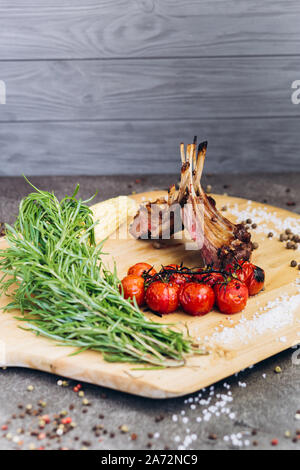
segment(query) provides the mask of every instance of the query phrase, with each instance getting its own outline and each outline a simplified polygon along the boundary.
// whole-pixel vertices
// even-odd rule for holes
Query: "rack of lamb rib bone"
[[[207,148],[207,142],[200,143],[197,150],[197,140],[195,136],[193,144],[187,145],[186,153],[184,143],[180,143],[181,163],[181,177],[178,192],[174,184],[170,187],[167,198],[160,198],[153,202],[148,202],[140,207],[130,228],[130,232],[136,239],[167,239],[185,228],[199,250],[204,263],[215,268],[223,268],[229,263],[242,259],[249,261],[253,247],[251,240],[251,235],[244,224],[233,224],[217,210],[215,200],[210,196],[206,194],[201,185],[201,180]]]

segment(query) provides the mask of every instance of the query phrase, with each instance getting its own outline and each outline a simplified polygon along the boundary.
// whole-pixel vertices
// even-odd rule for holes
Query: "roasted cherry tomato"
[[[177,284],[180,287],[184,286],[187,283],[191,281],[191,276],[187,274],[179,273],[172,273],[170,277],[170,282]]]
[[[257,266],[254,266],[254,268],[252,272],[247,281],[247,285],[249,293],[250,296],[254,295],[260,292],[264,286],[265,276],[264,270]]]
[[[247,261],[240,260],[235,266],[231,265],[226,266],[226,270],[231,274],[235,274],[239,280],[245,283],[248,288],[250,296],[254,295],[261,291],[264,285],[265,278],[265,274],[263,270],[259,267]]]
[[[180,269],[180,265],[176,264],[168,264],[170,265],[163,266],[163,268],[161,269],[166,270],[178,270]]]
[[[162,314],[166,314],[174,312],[178,308],[179,304],[179,287],[175,284],[171,283],[167,283],[160,281],[156,281],[151,283],[147,289],[146,294],[146,302],[149,308],[154,311]]]
[[[151,276],[155,275],[156,274],[156,270],[149,264],[140,262],[142,263],[137,263],[128,269],[128,273],[126,274],[131,275],[142,276],[145,272]]]
[[[201,284],[192,282],[185,285],[180,291],[179,299],[182,307],[185,312],[191,315],[196,316],[201,316],[209,313],[212,309],[215,301],[215,297],[213,289],[207,284]]]
[[[238,313],[244,309],[247,303],[248,297],[248,289],[246,285],[237,279],[233,279],[227,283],[217,284],[214,289],[216,296],[216,301],[219,309],[221,313],[230,314]]]
[[[124,298],[127,299],[129,298],[132,299],[135,297],[137,304],[140,306],[144,304],[145,297],[144,280],[141,276],[132,275],[132,274],[130,275],[126,275],[121,282],[123,289],[124,294]]]
[[[177,284],[180,288],[186,283],[191,281],[191,275],[184,272],[184,268],[183,270],[180,265],[174,264],[169,264],[171,265],[163,266],[160,272],[176,270],[181,272],[175,272],[170,274],[168,277],[169,282],[170,282]]]
[[[230,264],[226,266],[226,271],[231,274],[235,275],[240,281],[246,284],[247,284],[249,277],[251,276],[255,266],[251,263],[249,261],[239,260],[238,262],[234,264]]]
[[[197,282],[203,283],[208,285],[212,287],[218,283],[223,283],[224,281],[224,277],[221,273],[213,272],[208,272],[206,273],[195,274],[193,277],[193,281],[194,280]]]

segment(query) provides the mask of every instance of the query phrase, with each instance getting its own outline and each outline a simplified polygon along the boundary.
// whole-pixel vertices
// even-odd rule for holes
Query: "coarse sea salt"
[[[234,422],[237,419],[235,411],[231,408],[234,401],[231,390],[230,391],[231,385],[225,382],[223,384],[225,390],[217,393],[214,386],[212,386],[207,390],[205,398],[204,395],[205,391],[204,389],[195,396],[184,399],[184,404],[193,409],[194,412],[190,419],[191,423],[194,418],[196,423],[202,423],[201,428],[211,421],[221,417],[222,421],[227,418],[230,422]],[[199,437],[188,427],[181,426],[180,428],[183,433],[182,437],[175,433],[173,439],[177,445],[177,449],[180,450],[192,449],[193,444]],[[244,431],[234,434],[224,436],[224,441],[235,447],[245,447],[249,445],[249,439],[245,437],[250,432]],[[237,381],[238,386],[246,387],[246,382]],[[182,417],[182,423],[184,424],[188,421],[186,417]],[[174,422],[174,416],[179,416],[175,413],[172,417]],[[184,410],[181,410],[180,414],[183,415]],[[193,401],[193,405],[189,404]]]
[[[252,201],[247,201],[247,205],[245,209],[241,210],[237,203],[233,205],[228,207],[228,212],[235,216],[238,223],[246,220],[250,218],[257,224],[256,233],[263,233],[268,234],[271,230],[274,235],[278,235],[288,228],[290,228],[293,233],[300,234],[300,220],[295,217],[287,217],[283,219],[279,217],[277,211],[272,211],[266,207],[253,207]]]
[[[298,294],[291,297],[284,295],[276,299],[260,309],[250,321],[243,317],[239,324],[232,328],[224,328],[222,332],[214,333],[214,337],[220,338],[226,342],[237,339],[244,338],[248,339],[271,329],[276,330],[294,321],[294,313],[300,304],[300,282],[295,282],[299,285]],[[207,390],[204,388],[195,396],[185,398],[182,402],[194,412],[190,418],[187,417],[184,409],[173,415],[172,420],[177,423],[178,417],[182,424],[195,422],[201,424],[198,429],[205,428],[206,424],[218,418],[227,419],[234,423],[237,418],[235,411],[232,407],[234,406],[234,398],[231,390],[231,384],[223,381],[223,391],[217,389],[212,385]],[[181,426],[180,428],[183,432],[183,436],[175,435],[173,438],[179,450],[191,449],[194,442],[198,438],[196,434],[191,434],[191,430],[189,426]],[[249,431],[235,433],[226,435],[222,438],[229,445],[237,448],[250,446]],[[242,389],[246,387],[247,383],[238,379],[235,384]],[[278,335],[278,340],[283,340],[283,336]],[[295,419],[300,419],[300,414],[295,416]],[[266,379],[266,374],[262,374],[262,378]],[[240,373],[234,374],[237,378]]]
[[[283,343],[286,343],[287,342],[287,338],[284,336],[283,336],[279,338],[279,341]]]
[[[238,324],[232,328],[227,327],[218,333],[214,333],[211,337],[211,342],[219,344],[227,344],[239,342],[246,344],[258,335],[261,335],[269,331],[277,331],[286,326],[293,324],[295,311],[300,307],[300,294],[295,295],[290,297],[286,295],[277,298],[273,301],[271,301],[264,307],[263,312],[257,312],[251,320],[248,320],[244,317],[242,317]]]

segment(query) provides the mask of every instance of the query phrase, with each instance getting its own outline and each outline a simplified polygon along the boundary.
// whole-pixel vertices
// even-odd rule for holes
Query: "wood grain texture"
[[[53,341],[32,334],[19,328],[13,312],[5,314],[0,313],[0,340],[4,346],[1,357],[2,365],[28,367],[128,392],[153,398],[165,398],[179,396],[197,391],[298,343],[299,339],[300,303],[298,297],[293,312],[289,312],[289,321],[279,327],[251,329],[251,319],[270,302],[282,295],[290,296],[299,294],[299,288],[294,284],[299,272],[295,269],[289,267],[290,253],[279,240],[267,238],[265,234],[254,234],[254,240],[258,242],[261,248],[253,253],[253,262],[261,266],[266,272],[265,290],[258,295],[249,299],[246,309],[242,313],[234,315],[230,318],[215,311],[203,317],[190,317],[181,312],[166,316],[161,320],[152,314],[148,315],[156,321],[171,322],[184,329],[187,322],[189,331],[192,336],[204,339],[211,352],[209,356],[194,356],[188,359],[186,365],[182,368],[146,371],[132,371],[132,365],[105,363],[99,353],[87,352],[74,356],[68,356],[75,349],[69,348],[57,347]],[[129,239],[125,240],[111,239],[105,243],[105,249],[113,255],[109,262],[117,261],[119,276],[123,276],[130,265],[141,260],[147,261],[157,267],[163,264],[183,262],[190,266],[196,266],[200,264],[195,251],[186,251],[179,239],[174,243],[170,242],[165,249],[157,250],[153,249],[151,243]],[[235,328],[243,316],[243,328],[250,329],[246,340],[240,341],[239,336],[225,345],[214,337],[217,327],[220,332],[226,327]],[[299,224],[300,217],[290,212],[253,202],[253,208],[265,210],[283,220],[289,217]],[[241,211],[247,207],[247,201],[241,199],[216,196],[218,206],[226,204],[229,208],[236,204]],[[141,194],[135,198],[138,202],[143,198],[154,200],[163,192]],[[2,297],[0,301],[2,307],[7,302],[8,298]],[[5,240],[0,240],[1,247],[5,247]],[[265,314],[263,309],[259,314]]]
[[[179,172],[179,141],[190,142],[194,135],[198,135],[199,140],[209,140],[209,145],[206,163],[206,173],[252,173],[256,171],[277,172],[300,170],[299,153],[300,144],[299,119],[227,119],[179,121],[146,121],[104,122],[2,123],[0,127],[1,161],[0,175],[43,175],[93,174],[174,173]]]
[[[208,169],[215,172],[276,171],[299,167],[299,129],[300,107],[291,104],[291,83],[299,78],[300,34],[299,24],[300,6],[298,0],[239,0],[115,0],[47,0],[43,2],[36,0],[2,0],[0,4],[0,79],[6,82],[7,104],[0,107],[1,175],[32,174],[109,174],[139,172],[174,172],[178,142],[195,134],[209,139],[212,152]]]
[[[35,0],[2,0],[0,6],[0,59],[88,58],[137,57],[177,57],[272,54],[299,54],[300,46],[300,33],[299,26],[300,6],[298,0],[251,0],[222,0],[130,0],[49,0],[42,2]]]
[[[194,59],[142,60],[82,61],[0,62],[0,77],[7,85],[7,104],[0,107],[0,121],[82,120],[137,119],[187,119],[243,117],[294,116],[300,118],[300,106],[293,105],[291,101],[291,84],[298,75],[299,69],[299,58],[285,57],[253,58],[211,59]]]

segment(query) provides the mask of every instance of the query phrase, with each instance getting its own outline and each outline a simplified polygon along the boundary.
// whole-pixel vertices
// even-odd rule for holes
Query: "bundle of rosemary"
[[[195,350],[191,339],[165,325],[153,322],[146,318],[135,303],[125,300],[119,289],[120,282],[115,269],[113,273],[104,267],[102,259],[102,244],[96,245],[94,233],[94,224],[91,211],[87,205],[88,201],[82,201],[76,198],[79,186],[72,196],[67,196],[59,202],[55,195],[32,187],[36,190],[21,201],[18,217],[13,227],[8,225],[6,238],[10,247],[1,251],[0,269],[3,273],[1,291],[12,297],[12,301],[7,305],[6,310],[19,309],[22,313],[21,319],[38,335],[42,335],[56,340],[61,344],[76,347],[78,352],[90,349],[102,352],[106,361],[119,362],[147,363],[154,367],[163,367],[180,366],[184,364],[186,354]]]

